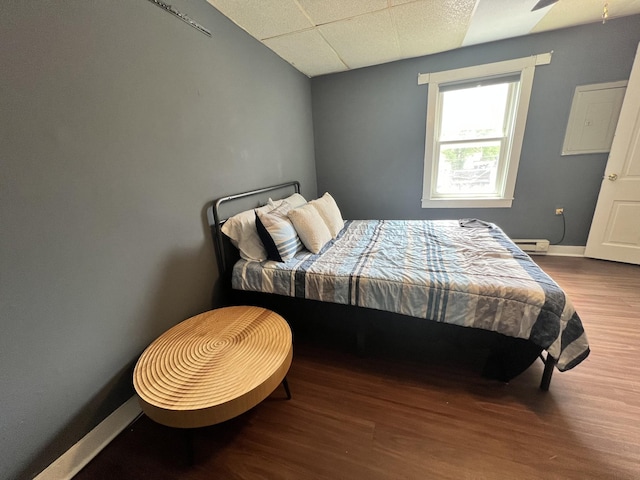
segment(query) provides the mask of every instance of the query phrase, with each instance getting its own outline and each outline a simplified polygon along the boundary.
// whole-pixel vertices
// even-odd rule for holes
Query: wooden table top
[[[276,313],[260,307],[237,306],[212,310],[185,320],[158,337],[142,354],[135,367],[133,381],[143,412],[158,423],[174,427],[189,428],[211,425],[230,419],[252,408],[273,392],[283,380],[291,364],[293,352],[291,331],[286,321]]]

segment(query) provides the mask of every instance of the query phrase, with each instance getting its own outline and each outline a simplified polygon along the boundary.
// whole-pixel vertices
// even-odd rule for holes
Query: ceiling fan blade
[[[552,5],[552,4],[557,3],[558,0],[540,0],[532,9],[531,11],[535,11],[546,7]]]

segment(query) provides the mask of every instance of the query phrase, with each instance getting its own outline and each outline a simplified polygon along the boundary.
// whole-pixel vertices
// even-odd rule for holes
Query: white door
[[[584,256],[635,264],[640,264],[640,46],[639,46],[631,73],[600,191]]]

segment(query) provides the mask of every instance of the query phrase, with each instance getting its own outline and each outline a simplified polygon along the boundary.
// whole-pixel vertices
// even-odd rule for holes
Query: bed
[[[386,312],[395,318],[394,327],[403,328],[403,318],[411,318],[485,332],[513,341],[513,348],[531,352],[509,377],[516,375],[539,356],[545,363],[540,389],[548,390],[554,368],[565,371],[575,367],[589,355],[589,346],[580,318],[562,289],[513,243],[497,225],[473,219],[431,221],[415,220],[348,220],[341,223],[338,232],[315,253],[303,248],[282,262],[237,257],[223,232],[224,220],[219,212],[223,204],[290,188],[299,195],[300,187],[297,181],[219,198],[209,207],[209,221],[215,241],[218,264],[235,291],[258,292],[275,299],[276,305],[288,297],[299,301],[325,305],[337,304],[367,312]],[[276,202],[261,207],[264,212],[275,208]],[[504,363],[514,363],[512,357]]]

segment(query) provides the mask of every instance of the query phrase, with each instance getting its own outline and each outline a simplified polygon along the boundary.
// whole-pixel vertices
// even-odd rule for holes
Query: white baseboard
[[[548,255],[557,256],[583,257],[585,250],[586,246],[576,246],[554,245],[549,245]]]
[[[105,419],[37,476],[33,480],[57,480],[70,479],[74,476],[85,466],[108,444],[141,414],[141,409],[136,395],[134,395]]]

